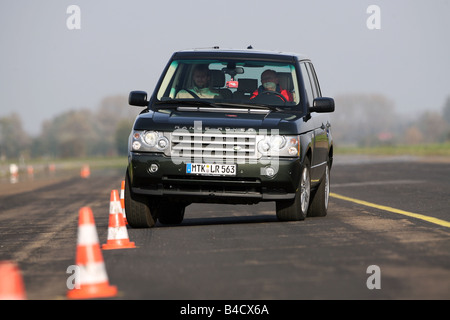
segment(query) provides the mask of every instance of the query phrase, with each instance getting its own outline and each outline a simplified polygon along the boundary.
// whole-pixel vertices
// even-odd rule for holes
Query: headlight
[[[283,149],[286,144],[286,138],[283,136],[275,135],[270,138],[270,143],[273,149],[278,150],[279,150]]]
[[[149,132],[144,132],[143,137],[144,142],[149,146],[152,147],[154,147],[156,144],[158,136],[158,133],[153,131],[147,131]]]
[[[156,145],[158,149],[163,150],[167,148],[169,144],[169,142],[167,138],[163,136],[162,137],[158,137]]]
[[[298,136],[290,136],[275,135],[271,136],[265,136],[261,137],[257,145],[259,153],[263,156],[282,156],[291,157],[300,155],[299,144],[299,140]]]
[[[269,139],[265,139],[260,141],[259,140],[258,147],[258,151],[263,154],[267,154],[270,151],[271,147]]]
[[[290,137],[288,141],[287,147],[287,151],[290,156],[299,156],[300,154],[300,148],[299,137],[297,136],[293,137]]]
[[[132,142],[131,147],[133,151],[150,152],[167,151],[168,154],[169,144],[170,146],[169,140],[164,134],[163,132],[151,131],[133,131],[132,136]]]
[[[141,147],[141,143],[138,141],[133,141],[133,142],[132,146],[133,150],[139,150]]]

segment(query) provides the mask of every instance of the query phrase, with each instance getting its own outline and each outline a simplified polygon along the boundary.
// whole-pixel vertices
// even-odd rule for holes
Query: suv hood
[[[261,129],[278,129],[280,134],[285,134],[302,133],[298,125],[304,121],[296,121],[304,116],[300,113],[293,113],[270,111],[266,113],[251,113],[235,112],[235,110],[217,112],[193,111],[181,111],[171,108],[155,111],[147,110],[140,114],[135,121],[134,130],[172,131],[176,129],[185,127],[188,130],[194,127],[194,122],[201,121],[203,130],[209,128],[223,130],[230,128],[252,128],[256,130]]]

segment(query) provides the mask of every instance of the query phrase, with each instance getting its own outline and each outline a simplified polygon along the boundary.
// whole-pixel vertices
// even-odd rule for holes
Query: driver
[[[220,97],[220,94],[212,91],[209,87],[210,77],[210,73],[207,65],[197,65],[194,70],[192,79],[194,84],[193,88],[186,90],[180,90],[175,97],[176,99],[195,98],[194,93],[198,98],[209,99],[213,99],[216,97]]]
[[[293,98],[292,93],[286,90],[281,88],[279,84],[279,80],[275,71],[268,69],[270,70],[265,70],[261,75],[261,80],[262,84],[258,89],[254,91],[250,99],[251,99],[255,98],[258,94],[267,91],[272,91],[277,92],[283,96],[288,102],[293,101]]]

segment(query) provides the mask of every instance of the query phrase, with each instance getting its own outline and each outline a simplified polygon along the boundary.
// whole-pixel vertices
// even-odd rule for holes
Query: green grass
[[[441,156],[450,157],[450,142],[446,143],[434,144],[408,145],[378,146],[370,147],[361,147],[345,146],[339,147],[339,145],[335,145],[335,154],[353,154],[376,155],[400,155],[423,156]]]
[[[60,165],[66,168],[74,168],[79,167],[84,164],[88,164],[91,169],[119,168],[126,168],[127,164],[127,156],[123,157],[103,157],[72,159],[61,159],[53,161],[56,165]]]

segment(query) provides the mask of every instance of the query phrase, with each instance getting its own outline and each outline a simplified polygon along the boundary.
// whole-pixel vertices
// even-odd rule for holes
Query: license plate
[[[186,173],[189,174],[211,175],[215,175],[224,176],[222,175],[232,176],[236,175],[236,165],[216,164],[194,163],[186,163]]]

